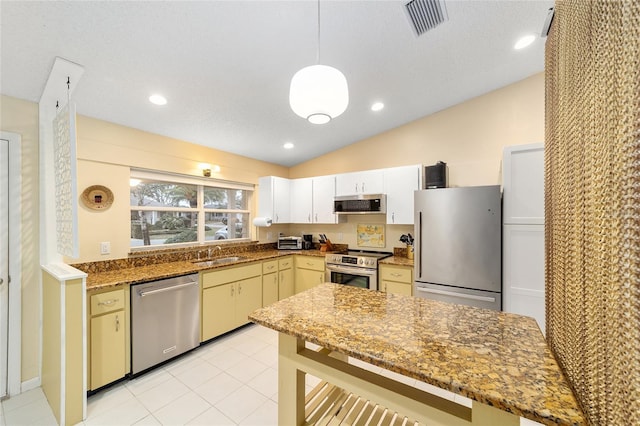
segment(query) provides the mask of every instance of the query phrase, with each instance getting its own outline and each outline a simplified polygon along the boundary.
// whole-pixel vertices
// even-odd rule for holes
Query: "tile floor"
[[[117,384],[88,398],[86,420],[77,425],[107,425],[111,426],[142,425],[277,425],[277,333],[261,326],[250,325],[220,339],[198,348],[187,355],[134,379]],[[55,425],[56,421],[40,387],[4,401],[0,408],[0,426]],[[353,360],[356,364],[455,401],[461,404],[470,406],[470,400],[432,386]],[[318,383],[317,378],[307,376],[307,391]],[[521,421],[521,425],[535,425],[535,422]]]

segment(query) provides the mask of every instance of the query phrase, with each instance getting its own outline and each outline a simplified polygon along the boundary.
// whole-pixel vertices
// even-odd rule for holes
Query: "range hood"
[[[334,213],[338,215],[355,214],[386,214],[386,194],[358,194],[356,195],[336,196],[334,199]]]

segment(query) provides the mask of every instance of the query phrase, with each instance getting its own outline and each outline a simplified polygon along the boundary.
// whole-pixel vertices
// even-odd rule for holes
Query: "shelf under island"
[[[519,425],[519,416],[545,424],[581,425],[586,421],[565,378],[534,319],[517,315],[362,289],[349,286],[326,283],[253,312],[249,318],[256,323],[279,332],[279,425],[332,424],[349,416],[365,424],[367,416],[376,424],[403,424],[404,419],[432,425]],[[350,358],[444,389],[472,400],[471,407],[461,405],[349,362]],[[316,390],[305,396],[305,376],[306,372],[323,380]],[[315,351],[306,342],[320,346]]]

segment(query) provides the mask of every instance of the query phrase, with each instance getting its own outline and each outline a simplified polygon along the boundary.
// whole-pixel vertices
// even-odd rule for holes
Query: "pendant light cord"
[[[318,0],[317,3],[317,56],[316,60],[317,64],[320,64],[319,57],[320,59],[320,0]]]

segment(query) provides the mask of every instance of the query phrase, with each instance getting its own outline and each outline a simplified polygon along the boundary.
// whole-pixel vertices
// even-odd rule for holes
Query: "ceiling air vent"
[[[407,12],[416,33],[419,36],[428,31],[434,28],[440,24],[448,20],[448,17],[445,5],[443,0],[410,0],[405,6]]]

